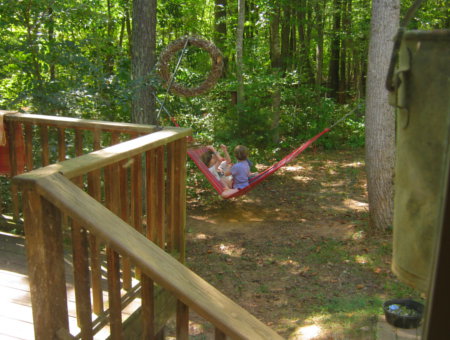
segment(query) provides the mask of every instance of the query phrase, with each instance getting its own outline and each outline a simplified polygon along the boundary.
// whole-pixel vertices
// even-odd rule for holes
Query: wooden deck
[[[0,332],[0,339],[34,339],[34,335],[30,295],[27,272],[25,245],[25,239],[22,237],[0,232]]]
[[[34,333],[30,294],[30,290],[28,281],[26,251],[25,246],[25,238],[0,231],[0,340],[27,340],[34,339]],[[70,330],[73,335],[78,334],[79,330],[77,326],[75,307],[73,286],[69,283],[67,286],[69,317]],[[72,268],[71,257],[68,253],[66,257],[66,274],[68,282],[72,282]],[[104,339],[109,336],[109,328],[106,327],[94,336],[96,340]],[[124,311],[123,318],[126,318],[135,310],[139,303],[131,303]],[[107,302],[107,292],[104,290],[104,298]]]

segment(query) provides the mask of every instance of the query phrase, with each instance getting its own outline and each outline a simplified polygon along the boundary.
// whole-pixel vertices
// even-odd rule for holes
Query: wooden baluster
[[[142,289],[141,292],[142,306],[141,304],[142,312],[142,323],[143,330],[142,339],[154,339],[155,330],[154,325],[155,313],[154,288],[154,284],[152,280],[148,277],[146,275],[142,275],[141,280]]]
[[[174,143],[174,164],[175,170],[174,197],[174,246],[179,255],[180,262],[185,263],[185,234],[186,212],[186,169],[187,147],[186,138],[178,140]]]
[[[72,233],[73,253],[74,273],[75,295],[76,299],[77,321],[80,328],[81,328],[82,339],[93,339],[92,311],[90,295],[89,262],[88,244],[87,231],[76,221],[72,221]],[[82,131],[77,129],[75,132],[75,154],[77,157],[83,155],[83,135]],[[83,188],[83,177],[78,177],[73,179],[73,181],[78,187]]]
[[[110,316],[110,320],[111,340],[118,340],[122,338],[121,298],[120,273],[120,267],[119,254],[108,246],[107,248],[108,292],[108,297]],[[118,201],[120,192],[118,191],[119,187],[116,181],[119,173],[117,164],[113,164],[105,168],[105,201],[107,208],[118,215],[120,208]]]
[[[44,125],[40,125],[40,134],[42,153],[42,166],[46,166],[50,164],[49,156],[49,152],[48,133],[48,126]]]
[[[157,178],[156,173],[156,154],[154,150],[146,151],[145,157],[146,165],[146,184],[147,182],[146,191],[146,223],[147,227],[146,232],[146,237],[156,243],[157,239],[156,232],[156,209],[157,204],[156,203],[158,199],[156,189],[157,188],[156,183]]]
[[[155,213],[156,225],[155,223],[157,238],[156,242],[163,250],[165,247],[165,226],[164,222],[165,218],[165,184],[164,161],[164,147],[160,147],[155,150],[155,179],[156,193],[155,198],[156,202],[156,209]]]
[[[178,299],[177,303],[176,320],[176,339],[179,340],[188,340],[189,336],[189,307],[180,301]]]
[[[112,249],[113,248],[107,247],[107,259],[108,281],[108,290],[110,318],[110,324],[111,340],[118,340],[122,339],[121,297],[120,292],[120,267],[119,254]]]
[[[76,221],[72,221],[72,232],[73,254],[74,277],[75,295],[76,301],[77,321],[80,328],[81,329],[82,339],[93,339],[93,334],[92,311],[90,295],[90,290],[88,244],[87,231],[79,225]]]
[[[167,202],[166,200],[167,208],[167,233],[168,231],[167,247],[169,252],[173,253],[175,244],[174,245],[175,215],[175,203],[176,199],[175,190],[176,179],[174,159],[175,159],[175,153],[174,142],[168,144],[166,149],[167,151]]]
[[[129,208],[130,196],[128,188],[128,168],[126,167],[127,161],[122,161],[119,165],[120,199],[120,217],[129,224],[132,225],[131,220]],[[122,257],[122,268],[123,272],[122,276],[123,284],[123,288],[126,290],[130,290],[132,287],[132,267],[130,259],[127,257]]]
[[[15,124],[17,123],[11,122],[7,122],[6,125],[9,147],[10,174],[11,178],[17,175],[17,156],[16,133]],[[20,215],[20,207],[18,191],[17,185],[13,182],[11,185],[11,194],[13,210],[13,217],[15,221],[19,221]]]
[[[60,211],[49,202],[31,190],[24,190],[24,209],[27,258],[28,258],[28,267],[35,335],[36,340],[56,339],[56,332],[61,329],[69,330],[67,299],[64,265],[63,237],[62,232]]]
[[[117,169],[118,171],[118,177],[115,179],[118,180],[118,186],[117,190],[119,191],[117,198],[118,198],[117,205],[117,211],[113,211],[125,221],[129,223],[128,213],[127,209],[128,201],[128,185],[126,175],[126,171],[125,167],[126,161],[121,161]],[[132,289],[132,281],[131,264],[129,258],[125,257],[122,260],[122,281],[123,289],[128,290]],[[114,145],[120,143],[120,132],[112,132],[111,137],[111,144]]]
[[[143,198],[142,193],[142,160],[141,155],[133,157],[133,162],[131,167],[132,171],[131,184],[131,190],[133,213],[133,225],[136,230],[141,233],[143,232],[142,221],[142,202]]]
[[[92,296],[93,312],[98,315],[104,311],[103,303],[102,280],[100,248],[100,243],[96,236],[92,234],[89,234],[89,242],[91,266]],[[101,170],[96,170],[88,173],[88,194],[100,202],[101,200]],[[100,132],[95,129],[93,139],[93,149],[98,151],[101,147],[100,138]]]
[[[131,167],[131,198],[132,218],[133,226],[138,232],[143,233],[142,218],[142,202],[143,198],[142,193],[142,161],[141,154],[137,156],[133,157],[133,161]],[[141,272],[139,268],[136,268],[136,278],[140,279],[141,275]]]
[[[60,161],[60,162],[65,160],[66,152],[66,146],[65,133],[65,129],[63,128],[58,128],[58,161]]]
[[[145,194],[146,200],[146,237],[152,241],[156,241],[156,213],[157,207],[156,178],[156,153],[153,149],[145,153],[145,157],[146,190]],[[143,274],[141,280],[142,289],[141,293],[142,305],[142,312],[143,332],[142,339],[149,339],[156,340],[155,333],[155,307],[154,284],[152,279]]]
[[[25,135],[25,162],[27,171],[31,171],[33,168],[33,156],[32,152],[33,142],[33,128],[31,124],[30,123],[26,123],[24,127]]]

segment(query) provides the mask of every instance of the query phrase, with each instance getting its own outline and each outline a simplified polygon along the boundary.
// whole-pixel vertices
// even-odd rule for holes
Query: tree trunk
[[[244,32],[245,10],[245,0],[238,0],[238,24],[236,32],[236,68],[237,90],[237,104],[239,110],[244,102],[244,92],[243,69],[243,40]]]
[[[291,22],[291,7],[289,2],[286,2],[283,6],[283,19],[281,25],[281,65],[283,73],[284,73],[290,68],[291,64],[292,56],[292,52],[290,49],[290,44]]]
[[[323,69],[324,47],[324,27],[323,10],[325,6],[322,1],[315,1],[316,23],[317,38],[316,57],[316,69],[315,84],[315,88],[318,89],[322,85],[323,77]]]
[[[344,34],[341,45],[340,65],[339,76],[339,85],[338,102],[342,104],[346,102],[347,97],[348,85],[348,80],[349,80],[347,72],[348,60],[348,53],[350,45],[349,40],[350,42],[351,33],[350,29],[351,25],[351,0],[343,0],[341,6],[342,4],[342,30]]]
[[[329,66],[329,86],[331,93],[330,93],[333,98],[336,98],[339,90],[339,80],[340,82],[339,71],[340,58],[341,44],[340,34],[341,26],[341,4],[342,0],[334,0],[333,5],[333,29],[331,43],[331,52]]]
[[[156,0],[133,0],[133,7],[132,47],[132,79],[135,86],[132,101],[132,122],[144,124],[157,124],[157,118],[155,112],[155,99],[153,95],[154,89],[148,84],[150,76],[156,61],[155,51],[156,47]]]
[[[47,24],[48,34],[49,52],[50,56],[49,65],[49,69],[50,81],[52,82],[56,80],[55,57],[56,59],[54,48],[55,50],[55,43],[54,24],[53,11],[52,7],[48,7],[48,17]]]
[[[384,85],[393,46],[393,38],[396,33],[399,22],[399,0],[374,0],[372,6],[371,33],[369,47],[366,104],[366,166],[368,185],[370,220],[371,226],[381,231],[392,225],[393,211],[393,183],[395,148],[395,127],[394,108],[388,104],[388,93]]]
[[[272,72],[276,80],[280,76],[282,63],[281,60],[281,50],[279,34],[280,18],[280,13],[279,6],[274,6],[274,12],[271,16],[270,29],[270,52]],[[279,122],[281,113],[280,109],[281,103],[281,91],[278,84],[274,84],[273,88],[272,97],[272,122],[271,126],[272,132],[272,141],[277,144],[279,140]]]
[[[215,0],[214,15],[214,41],[217,47],[221,50],[224,55],[224,72],[223,74],[227,74],[228,58],[225,52],[227,32],[227,18],[226,14],[227,8],[227,0]]]

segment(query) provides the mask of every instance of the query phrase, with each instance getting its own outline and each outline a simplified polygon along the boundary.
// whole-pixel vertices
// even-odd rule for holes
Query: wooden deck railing
[[[4,123],[7,133],[10,151],[10,177],[13,177],[19,173],[18,163],[18,157],[25,156],[25,171],[29,171],[84,154],[145,134],[156,131],[155,126],[110,122],[32,114],[23,114],[11,111],[0,111],[4,116]],[[21,209],[17,189],[13,184],[12,188],[12,214],[17,222]],[[23,131],[24,155],[16,154],[19,148],[15,145],[18,141],[15,135],[18,131]]]
[[[14,184],[21,188],[28,259],[29,275],[36,339],[93,339],[96,333],[105,326],[109,327],[110,339],[156,339],[171,312],[170,306],[176,306],[177,318],[176,337],[180,339],[188,339],[189,309],[193,310],[213,324],[216,330],[216,339],[281,339],[277,334],[184,266],[185,188],[186,138],[191,130],[173,128],[155,132],[99,150],[70,159],[46,166],[14,177]],[[64,254],[67,247],[72,249],[77,328],[69,326],[69,316],[67,284],[64,262]],[[122,316],[122,310],[132,300],[139,302],[139,309],[125,321]],[[102,123],[106,131],[113,131],[110,138],[118,142],[122,130],[114,124]],[[86,121],[75,120],[76,129],[81,128],[94,132],[94,144],[101,140]],[[130,123],[125,129],[131,136],[149,132],[133,130]],[[85,147],[79,136],[74,151]],[[105,285],[108,292],[107,301],[102,297]],[[64,129],[70,128],[68,121],[63,119],[58,123],[67,124]],[[15,114],[13,120],[22,121]]]

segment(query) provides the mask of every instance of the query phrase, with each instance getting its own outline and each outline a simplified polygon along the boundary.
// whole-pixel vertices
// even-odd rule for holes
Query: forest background
[[[237,81],[236,48],[236,29],[238,22],[238,0],[182,0],[138,1],[124,0],[5,1],[0,5],[0,109],[25,110],[42,114],[127,122],[136,120],[132,113],[132,106],[138,92],[144,89],[150,101],[154,101],[152,91],[157,97],[154,114],[162,125],[170,125],[166,111],[177,117],[180,125],[192,127],[198,138],[205,142],[214,141],[229,144],[245,144],[256,151],[253,157],[269,158],[295,146],[331,124],[358,105],[364,104],[370,22],[370,4],[364,0],[246,0],[245,5],[244,38],[242,57],[244,99],[236,102]],[[199,35],[214,42],[223,53],[225,64],[223,75],[213,90],[201,96],[187,98],[167,94],[154,65],[141,78],[133,75],[132,55],[133,49],[132,28],[139,11],[132,9],[138,3],[152,3],[156,15],[155,58],[171,41],[186,35]],[[326,148],[361,147],[364,143],[364,109],[359,109],[318,143]],[[176,81],[192,87],[203,80],[211,68],[210,56],[199,48],[189,48],[177,73]],[[426,1],[408,28],[430,29],[450,26],[445,0]],[[406,0],[401,3],[403,14],[411,4],[412,0]],[[157,102],[164,102],[165,110],[158,108]],[[173,65],[179,57],[174,56]]]
[[[218,0],[4,0],[0,1],[0,109],[98,120],[148,123],[149,117],[136,117],[134,108],[140,99],[153,104],[148,113],[162,125],[172,125],[167,113],[175,116],[181,126],[193,128],[196,139],[204,143],[246,144],[251,148],[253,161],[269,164],[350,112],[350,116],[314,144],[324,149],[360,149],[355,152],[342,153],[347,164],[362,164],[361,148],[365,142],[365,115],[366,83],[371,15],[371,2],[364,0]],[[306,249],[294,242],[283,240],[282,247],[268,236],[268,232],[279,233],[271,219],[275,213],[294,217],[299,211],[321,219],[314,226],[330,223],[331,216],[323,221],[323,210],[313,210],[318,206],[315,191],[308,194],[306,186],[302,186],[303,195],[287,213],[276,204],[299,189],[289,187],[289,181],[280,176],[274,183],[275,188],[261,193],[267,203],[267,234],[258,232],[265,242],[258,243],[254,234],[250,238],[256,246],[242,260],[242,267],[235,266],[240,279],[221,289],[227,293],[241,290],[247,284],[242,273],[252,276],[248,262],[255,257],[257,271],[267,276],[267,268],[260,270],[260,254],[266,252],[272,241],[276,250],[294,252],[304,261],[309,255],[312,259],[300,273],[302,277],[322,279],[318,271],[309,269],[319,265],[328,273],[336,258],[336,284],[324,288],[316,281],[306,286],[311,289],[310,297],[302,290],[288,300],[330,311],[344,310],[343,319],[348,321],[350,310],[366,308],[369,316],[379,312],[381,301],[373,302],[373,296],[381,291],[388,296],[404,295],[391,280],[386,283],[375,281],[372,274],[365,276],[358,270],[354,276],[347,275],[340,262],[349,260],[355,253],[362,264],[366,259],[360,252],[380,252],[379,261],[374,261],[372,272],[388,276],[389,272],[387,258],[391,253],[389,240],[371,238],[371,243],[338,242],[302,235],[300,242],[307,240]],[[198,35],[215,43],[221,49],[225,63],[224,71],[216,86],[206,94],[194,97],[185,97],[168,94],[157,71],[158,56],[169,43],[185,35]],[[340,190],[338,199],[354,191],[359,198],[366,185],[355,185],[355,166],[337,167],[340,152],[325,151],[321,157],[326,157],[327,162],[315,155],[309,174],[302,169],[302,177],[314,179],[312,190],[329,181],[328,174],[338,173],[339,182],[328,186]],[[177,73],[176,81],[187,86],[197,86],[211,70],[210,56],[204,51],[190,46]],[[430,0],[424,2],[409,25],[409,29],[434,29],[450,27],[448,0]],[[138,5],[155,14],[154,31],[143,29],[141,39],[153,34],[154,49],[142,54],[136,53],[137,47],[135,24],[144,12]],[[204,253],[211,254],[210,244],[188,247],[193,250],[192,263],[208,271],[207,275],[217,275],[214,284],[229,283],[222,279],[223,271],[216,272],[203,264]],[[270,306],[274,305],[272,287],[258,278],[247,285]],[[336,225],[368,220],[366,215],[361,212],[336,216]],[[239,6],[245,2],[245,8],[242,51],[238,51],[239,43],[237,36]],[[135,59],[149,58],[147,67],[140,76],[136,72]],[[414,0],[402,0],[400,15],[401,19]],[[345,172],[352,184],[340,189]],[[230,263],[217,256],[218,265],[225,263],[228,272]],[[240,80],[243,85],[244,98],[238,98]],[[274,320],[273,311],[268,307],[267,320]],[[204,210],[204,200],[197,200],[198,210]],[[282,226],[298,233],[293,223]],[[173,70],[179,55],[175,55],[170,63]],[[242,241],[242,235],[235,232],[236,244]],[[224,236],[228,242],[234,241],[230,233]],[[339,297],[324,294],[338,292]],[[258,206],[258,216],[265,211]],[[291,283],[297,288],[297,277]],[[279,286],[273,290],[279,296]],[[165,110],[157,102],[164,102]]]

